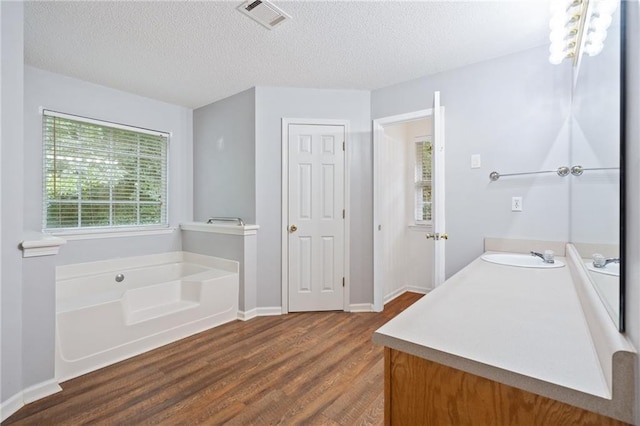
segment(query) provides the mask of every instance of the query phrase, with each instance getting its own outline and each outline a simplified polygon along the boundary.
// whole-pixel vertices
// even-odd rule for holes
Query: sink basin
[[[530,255],[524,254],[500,253],[489,253],[481,256],[481,259],[488,262],[509,266],[517,267],[546,269],[563,267],[565,264],[561,261],[556,259],[553,264],[545,263],[541,258]]]
[[[618,276],[620,275],[620,263],[611,263],[602,268],[596,268],[593,264],[592,260],[585,260],[584,262],[586,266],[589,271],[607,275]]]

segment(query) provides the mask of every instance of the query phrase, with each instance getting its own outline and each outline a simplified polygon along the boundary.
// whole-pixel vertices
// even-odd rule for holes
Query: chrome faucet
[[[604,256],[596,254],[593,259],[593,266],[597,268],[605,268],[607,264],[614,263],[620,263],[620,258],[604,258]]]
[[[553,252],[549,250],[547,250],[544,254],[533,251],[529,251],[532,256],[540,257],[543,261],[545,263],[553,264],[555,262],[553,258]]]

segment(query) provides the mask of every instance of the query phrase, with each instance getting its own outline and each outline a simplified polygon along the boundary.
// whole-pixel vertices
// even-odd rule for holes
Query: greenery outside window
[[[415,143],[416,162],[415,167],[415,209],[414,217],[416,224],[430,224],[432,220],[432,142],[429,140],[420,140]]]
[[[43,166],[43,228],[47,231],[60,231],[168,226],[167,209],[167,158],[169,134],[48,111],[43,112],[43,143],[44,147]]]

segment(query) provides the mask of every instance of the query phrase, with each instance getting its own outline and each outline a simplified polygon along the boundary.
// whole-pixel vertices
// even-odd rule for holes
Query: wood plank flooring
[[[68,425],[91,424],[116,425],[145,425],[149,424],[180,425],[204,424],[255,425],[295,424],[316,425],[383,425],[383,348],[371,342],[372,332],[420,298],[421,294],[405,293],[386,305],[382,313],[297,313],[280,316],[256,318],[246,322],[235,321],[63,383],[63,391],[25,406],[2,424],[9,425]]]

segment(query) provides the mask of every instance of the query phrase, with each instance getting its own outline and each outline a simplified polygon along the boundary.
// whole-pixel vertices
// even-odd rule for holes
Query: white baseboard
[[[247,321],[256,317],[263,316],[273,316],[282,315],[282,307],[259,307],[246,311],[238,311],[238,320]]]
[[[273,316],[282,315],[282,311],[281,307],[259,307],[248,311],[238,311],[238,320],[247,321],[260,316]],[[363,303],[359,304],[353,304],[349,305],[349,312],[374,312],[373,308],[373,304],[369,303]]]
[[[349,307],[349,311],[353,313],[360,312],[373,312],[373,304],[369,303],[361,303],[359,304],[350,304]]]
[[[256,317],[257,317],[257,309],[253,309],[248,311],[238,311],[238,320],[245,321],[247,321]]]
[[[22,391],[0,404],[0,421],[2,422],[16,412],[22,407],[24,406],[23,396]]]
[[[405,289],[406,292],[412,292],[420,294],[428,294],[432,289],[425,288],[421,287],[413,286],[406,286]]]
[[[273,316],[282,315],[282,308],[278,306],[279,307],[260,307],[256,308],[257,310],[257,316]]]
[[[431,289],[413,286],[405,286],[400,288],[385,296],[384,300],[384,304],[386,304],[398,297],[406,292],[410,292],[422,294],[430,293]]]
[[[23,394],[24,403],[27,404],[48,396],[56,393],[63,390],[55,379],[51,379],[51,380],[37,384],[26,389],[22,392]]]
[[[383,304],[386,304],[393,300],[402,294],[407,291],[406,286],[398,289],[397,289],[384,297],[384,301]]]
[[[30,403],[56,393],[62,390],[55,378],[47,381],[34,385],[16,394],[0,404],[0,422],[2,422],[21,408],[26,404]]]

